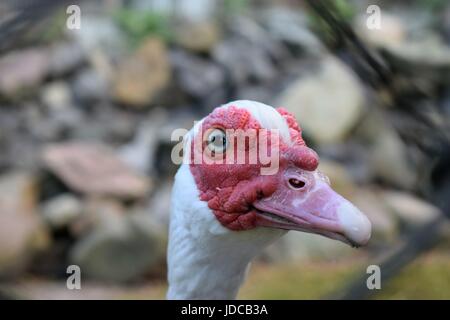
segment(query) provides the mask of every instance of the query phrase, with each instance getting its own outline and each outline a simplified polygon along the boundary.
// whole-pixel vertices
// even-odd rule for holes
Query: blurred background
[[[450,2],[443,0],[378,1],[198,0],[172,0],[36,1],[21,0],[0,2],[0,297],[12,299],[164,299],[166,287],[166,248],[171,184],[177,168],[170,159],[173,129],[188,128],[217,106],[236,99],[248,99],[284,107],[295,114],[304,131],[304,139],[321,157],[320,169],[329,176],[333,187],[367,214],[373,225],[373,235],[368,247],[357,250],[319,236],[292,232],[271,246],[254,262],[239,299],[311,299],[340,297],[386,299],[450,299],[450,233],[446,216],[450,201],[449,146],[450,100]],[[382,289],[366,292],[366,267],[371,264],[380,264],[383,276]],[[67,266],[77,264],[82,270],[82,290],[67,290]],[[76,3],[81,10],[80,29],[68,29],[68,5]],[[379,5],[381,29],[370,28],[368,6]]]

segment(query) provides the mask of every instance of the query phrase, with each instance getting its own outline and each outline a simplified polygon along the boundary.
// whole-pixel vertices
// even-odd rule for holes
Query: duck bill
[[[355,247],[358,247],[366,244],[370,238],[371,234],[371,224],[367,217],[357,208],[350,202],[337,193],[324,181],[315,181],[313,186],[308,189],[300,190],[293,190],[288,185],[284,184],[274,193],[269,197],[256,201],[253,205],[256,210],[258,219],[258,226],[301,231],[311,233],[319,234],[329,238],[341,241]]]

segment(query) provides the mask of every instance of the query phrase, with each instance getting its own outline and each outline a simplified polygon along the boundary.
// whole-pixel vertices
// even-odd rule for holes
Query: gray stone
[[[450,49],[438,35],[433,30],[434,17],[425,11],[404,10],[395,14],[386,12],[382,14],[381,29],[370,29],[365,26],[367,17],[362,16],[356,20],[356,25],[355,30],[360,33],[361,37],[374,46],[383,50],[388,59],[399,68],[409,73],[414,73],[413,68],[419,70],[425,70],[432,67],[435,71],[444,72],[439,68],[446,68],[447,72],[450,70]]]
[[[63,194],[50,199],[42,205],[41,211],[45,219],[53,228],[57,229],[68,226],[72,222],[77,218],[83,213],[83,205],[81,201],[76,197],[70,194]]]
[[[307,26],[308,23],[306,15],[302,14],[302,12],[298,10],[291,10],[281,7],[276,7],[265,11],[262,16],[261,22],[267,27],[268,31],[273,37],[286,43],[307,54],[313,55],[322,54],[327,51],[321,42]]]
[[[394,62],[399,64],[399,66],[406,68],[411,67],[415,65],[422,68],[435,68],[433,69],[445,68],[447,73],[450,68],[450,48],[439,38],[437,36],[430,33],[430,35],[419,40],[412,40],[399,44],[390,46],[387,50],[387,56]]]
[[[100,215],[103,215],[92,230],[82,237],[72,250],[70,254],[71,261],[80,266],[86,276],[93,279],[112,282],[133,280],[161,266],[164,260],[166,240],[166,232],[153,223],[149,215],[141,213],[126,214],[118,204],[111,203],[103,205],[103,209],[96,208],[105,211]]]
[[[48,247],[50,239],[46,229],[36,213],[37,192],[35,178],[30,174],[23,172],[11,172],[7,174],[0,176],[0,275],[18,274],[26,268],[35,253]]]
[[[103,145],[76,143],[67,143],[48,146],[43,150],[43,158],[45,166],[50,170],[72,189],[86,194],[95,195],[107,195],[122,198],[141,198],[146,196],[152,187],[150,179],[136,172],[125,163],[110,149]]]
[[[74,80],[73,85],[73,89],[75,98],[80,101],[86,103],[90,103],[99,101],[103,99],[107,99],[109,92],[109,85],[108,80],[95,70],[91,69],[85,69],[77,74]]]
[[[319,70],[307,74],[292,83],[281,95],[277,100],[277,105],[282,106],[286,108],[295,115],[306,134],[320,144],[332,144],[343,140],[353,128],[360,116],[364,101],[364,95],[356,77],[350,69],[340,61],[330,55],[321,61]]]
[[[222,41],[214,50],[214,59],[221,64],[225,66],[229,70],[234,81],[238,83],[243,83],[253,78],[259,81],[266,81],[273,80],[276,74],[276,70],[271,61],[270,56],[259,47],[250,44],[238,38],[233,38]]]
[[[186,53],[182,51],[175,51],[170,54],[171,62],[176,73],[179,86],[187,93],[196,98],[201,98],[211,94],[212,92],[220,90],[225,86],[225,76],[221,68],[216,64],[204,59]]]
[[[154,99],[169,83],[171,76],[171,68],[165,44],[159,39],[155,38],[147,38],[135,53],[121,61],[114,75],[113,92],[114,98],[119,102],[133,107],[140,108],[147,106],[152,103]]]
[[[256,101],[270,105],[273,99],[273,92],[272,92],[266,88],[260,85],[241,85],[243,86],[239,86],[238,91],[236,95],[236,100],[252,100]]]
[[[418,226],[431,221],[439,215],[439,209],[433,205],[411,194],[400,191],[391,191],[386,190],[381,193],[382,198],[386,205],[400,220],[404,224],[408,226]]]
[[[72,103],[72,98],[70,89],[65,82],[61,81],[57,81],[49,84],[45,86],[42,90],[41,97],[42,103],[47,106],[50,110],[54,111],[63,110],[71,107]]]
[[[161,128],[168,120],[168,114],[164,109],[158,108],[153,110],[148,118],[140,124],[136,131],[134,139],[130,142],[122,146],[118,151],[119,157],[131,167],[142,173],[149,173],[153,168],[157,148],[160,141],[160,132]]]
[[[220,34],[218,26],[214,23],[208,20],[197,22],[183,21],[176,25],[175,30],[175,40],[177,44],[186,49],[197,53],[201,53],[210,52],[215,45],[219,42],[220,38]]]
[[[101,50],[106,53],[109,57],[114,58],[120,57],[127,52],[127,44],[125,35],[122,31],[114,22],[111,18],[105,16],[103,17],[89,15],[85,14],[82,19],[82,29],[71,32],[72,34],[85,52],[89,52],[97,50]]]
[[[380,29],[367,27],[367,21],[368,15],[364,14],[357,17],[354,24],[354,29],[363,40],[376,47],[386,47],[398,44],[404,41],[407,36],[407,28],[401,18],[391,13],[383,12],[381,19]]]
[[[156,12],[162,15],[171,15],[175,12],[177,13],[177,17],[191,21],[203,21],[212,17],[216,11],[218,2],[217,0],[196,0],[198,1],[184,0],[171,1],[163,0],[155,0],[151,1],[143,0],[131,0],[131,6],[137,10],[143,10]]]
[[[262,82],[274,80],[278,74],[277,66],[273,62],[285,62],[289,57],[288,53],[282,45],[277,41],[271,38],[264,29],[252,20],[241,17],[236,17],[229,23],[231,30],[231,36],[218,44],[214,49],[212,53],[213,59],[218,62],[229,71],[233,81],[240,85],[245,84],[250,81],[255,82]]]
[[[167,229],[169,225],[170,217],[170,207],[172,192],[173,180],[163,182],[155,192],[149,202],[148,206],[145,210],[149,213],[154,221],[158,224]]]
[[[443,31],[444,33],[447,44],[450,44],[450,5],[447,5],[442,16],[443,21],[442,22]]]
[[[85,62],[86,58],[85,52],[78,42],[67,42],[65,43],[57,44],[51,49],[50,56],[50,60],[49,71],[51,75],[56,77],[65,75],[75,70]]]
[[[375,176],[387,182],[392,185],[406,189],[412,189],[415,185],[418,175],[417,169],[408,154],[408,150],[388,119],[382,114],[372,108],[363,118],[359,125],[356,135],[366,145],[370,156],[368,160]]]
[[[417,177],[417,173],[408,158],[406,149],[401,139],[392,131],[380,131],[375,143],[370,150],[371,158],[371,163],[376,175],[395,186],[411,189],[414,187]]]
[[[22,90],[34,88],[40,84],[48,74],[50,62],[49,57],[48,50],[41,48],[33,48],[12,52],[0,58],[0,95],[13,96]]]

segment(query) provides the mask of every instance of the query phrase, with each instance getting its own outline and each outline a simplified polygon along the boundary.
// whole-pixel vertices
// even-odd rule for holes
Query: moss
[[[333,46],[337,40],[335,37],[335,34],[328,23],[313,10],[311,8],[308,15],[308,23],[310,27],[322,40],[324,42],[332,46]],[[328,4],[325,2],[326,7],[331,8],[330,13],[334,15],[338,20],[341,20],[350,24],[354,18],[356,14],[356,9],[353,4],[350,3],[346,0],[330,0],[333,2]]]
[[[431,12],[440,12],[445,9],[446,5],[448,4],[448,0],[416,0],[416,3],[418,7]]]
[[[428,255],[416,261],[406,268],[399,276],[394,279],[383,288],[380,293],[375,296],[376,299],[450,299],[450,255]]]
[[[248,11],[249,7],[249,1],[247,0],[225,0],[223,4],[224,10],[226,14],[231,15],[236,14],[240,14],[246,11]]]
[[[64,10],[58,10],[54,15],[47,19],[43,21],[42,32],[40,32],[38,36],[38,40],[44,43],[51,43],[64,37],[64,32],[66,28],[66,24],[67,16]]]
[[[309,263],[307,264],[268,266],[255,266],[250,272],[248,280],[240,291],[239,298],[242,299],[318,299],[322,298],[328,294],[337,290],[344,285],[346,281],[352,277],[359,266],[350,266],[342,264]]]
[[[238,299],[320,299],[337,292],[346,285],[347,281],[360,273],[367,262],[354,259],[336,263],[318,262],[278,265],[257,264],[252,267],[247,280],[238,295]],[[450,299],[450,255],[444,251],[437,251],[422,257],[409,266],[394,279],[384,286],[383,284],[380,292],[373,297],[377,299]],[[166,285],[162,283],[154,283],[141,288],[130,289],[129,291],[118,296],[117,299],[165,299]]]
[[[121,9],[114,14],[114,17],[118,24],[125,32],[129,37],[130,41],[133,46],[138,46],[142,41],[144,39],[149,36],[156,36],[161,38],[166,41],[171,41],[173,38],[173,34],[170,25],[170,19],[168,16],[149,11],[144,11],[129,9]]]
[[[133,289],[126,292],[120,294],[115,297],[116,300],[165,300],[167,288],[165,284],[157,283],[153,284],[147,285],[141,288]]]
[[[316,263],[289,265],[256,266],[251,270],[248,280],[240,291],[239,299],[318,299],[323,298],[345,287],[346,282],[354,276],[359,275],[365,263],[350,261],[352,262],[342,262],[334,264]],[[435,252],[422,257],[406,268],[393,280],[384,286],[379,293],[374,296],[375,299],[450,299],[450,255]]]

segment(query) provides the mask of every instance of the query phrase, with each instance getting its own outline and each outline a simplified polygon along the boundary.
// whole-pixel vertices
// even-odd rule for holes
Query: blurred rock
[[[97,206],[97,210],[105,210],[102,214],[106,216],[85,236],[77,243],[70,253],[71,261],[80,266],[86,276],[94,279],[113,282],[132,280],[161,266],[164,257],[166,241],[166,233],[153,223],[151,218],[147,215],[142,213],[124,214],[123,208],[116,203],[105,203]]]
[[[115,221],[121,216],[127,214],[121,202],[117,199],[102,197],[98,197],[86,197],[82,203],[83,209],[83,214],[82,214],[70,224],[69,229],[72,235],[77,239],[82,238],[93,232],[100,226],[107,224],[109,220]]]
[[[42,205],[41,211],[45,219],[53,228],[57,229],[68,226],[71,222],[82,214],[83,210],[83,204],[78,198],[73,195],[69,194],[63,194],[50,199]]]
[[[439,209],[431,204],[412,195],[406,192],[386,190],[381,193],[382,198],[387,207],[399,218],[402,223],[408,226],[418,226],[426,223],[437,217],[439,214]]]
[[[86,106],[90,111],[88,115],[84,114],[84,119],[78,123],[77,129],[71,132],[70,138],[74,140],[93,141],[101,141],[105,143],[110,143],[114,145],[121,144],[132,139],[135,132],[137,122],[138,122],[139,115],[131,113],[108,102],[101,101],[90,106]],[[76,110],[81,110],[77,108]]]
[[[119,102],[136,107],[141,107],[149,105],[157,94],[168,84],[171,74],[170,66],[167,52],[163,42],[156,38],[148,38],[141,46],[136,53],[122,61],[118,67],[114,81],[115,81],[113,90],[114,96]]]
[[[53,47],[50,53],[51,57],[50,60],[49,71],[52,76],[56,77],[65,75],[75,70],[79,67],[85,62],[86,58],[85,52],[79,43],[73,42],[67,42],[65,43],[58,44]]]
[[[120,57],[127,52],[127,45],[126,38],[122,31],[114,22],[110,17],[92,16],[86,14],[83,15],[82,28],[75,31],[71,30],[71,35],[75,37],[82,49],[89,53],[98,50],[106,53],[110,58],[114,59]]]
[[[382,244],[387,242],[392,243],[396,238],[398,234],[398,226],[396,217],[391,213],[375,190],[367,189],[359,189],[350,199],[354,205],[356,205],[368,218],[371,222],[372,226],[372,235],[369,244],[372,245]]]
[[[273,98],[273,92],[270,91],[272,90],[267,90],[264,86],[258,85],[243,85],[236,89],[239,91],[236,94],[236,99],[239,100],[252,100],[256,101],[270,105],[271,102]]]
[[[164,181],[155,192],[149,202],[148,206],[146,210],[151,216],[153,220],[159,225],[165,228],[168,228],[170,219],[170,205],[171,201],[173,181]]]
[[[236,84],[241,84],[251,79],[254,79],[258,81],[264,81],[273,80],[276,74],[276,70],[269,57],[261,48],[251,45],[237,38],[232,38],[223,41],[215,48],[214,53],[215,60],[226,67],[229,71],[231,73],[232,79]]]
[[[320,155],[320,164],[328,159],[332,159],[345,168],[350,179],[355,183],[359,185],[370,184],[373,180],[373,171],[370,165],[370,156],[368,153],[366,144],[353,139],[345,142],[321,146],[315,148],[316,152]]]
[[[158,130],[159,141],[158,146],[155,152],[155,157],[153,167],[153,174],[163,177],[173,177],[179,165],[174,162],[175,159],[171,156],[176,156],[176,154],[172,154],[174,146],[182,141],[182,137],[181,135],[186,128],[191,128],[198,119],[195,114],[185,109],[180,108],[172,114],[170,114],[169,121],[166,121]]]
[[[155,153],[157,150],[158,144],[160,141],[160,132],[161,128],[168,120],[168,113],[163,109],[154,109],[149,118],[142,122],[137,129],[134,139],[129,143],[121,147],[118,152],[121,159],[134,169],[142,173],[149,173],[153,167],[155,159]]]
[[[214,46],[218,43],[220,39],[219,30],[216,24],[206,20],[204,21],[194,22],[186,21],[180,22],[175,28],[175,40],[177,44],[186,49],[198,53],[203,53],[210,52]]]
[[[359,125],[356,134],[368,147],[370,157],[369,158],[370,165],[375,175],[394,186],[400,187],[406,189],[410,189],[414,187],[418,174],[408,154],[406,147],[389,121],[384,115],[371,108],[370,112],[365,115]]]
[[[264,23],[267,28],[269,33],[276,39],[284,42],[293,47],[298,51],[313,55],[321,54],[327,51],[319,39],[307,28],[308,20],[306,15],[302,14],[302,12],[298,10],[293,11],[282,7],[276,7],[265,11],[262,17],[262,23]]]
[[[198,0],[194,1],[190,0],[178,0],[175,2],[163,0],[148,1],[146,0],[131,0],[129,2],[131,7],[136,10],[152,11],[164,16],[174,14],[172,13],[177,12],[177,17],[191,21],[201,21],[212,17],[217,9],[217,1],[205,0]]]
[[[380,29],[373,28],[372,30],[367,27],[367,14],[361,15],[355,19],[354,29],[359,35],[365,41],[370,44],[377,47],[385,47],[402,43],[406,39],[407,35],[407,28],[401,18],[395,15],[383,11],[381,20]]]
[[[37,197],[37,187],[35,179],[32,175],[24,172],[12,172],[1,176],[0,185],[0,194],[1,198],[0,205],[3,212],[9,211],[12,214],[21,214],[23,215],[32,214],[35,208]]]
[[[173,66],[179,86],[187,93],[192,96],[198,98],[203,98],[217,91],[222,91],[222,96],[226,95],[223,93],[225,85],[225,75],[222,68],[209,60],[200,58],[181,51],[175,51],[170,54],[171,62]]]
[[[70,89],[66,83],[62,81],[59,81],[48,84],[42,90],[41,97],[42,103],[47,106],[50,110],[54,110],[54,111],[66,109],[70,107],[72,103],[72,98]]]
[[[250,19],[240,17],[232,20],[229,25],[232,30],[232,35],[228,38],[220,42],[214,49],[212,53],[213,59],[227,69],[235,85],[242,85],[248,82],[261,82],[274,80],[278,74],[277,67],[274,62],[282,62],[288,59],[289,56],[283,46],[277,41],[271,38],[263,28]]]
[[[450,71],[450,49],[436,33],[432,29],[432,22],[435,18],[423,11],[406,10],[396,15],[385,12],[382,16],[381,29],[370,29],[366,27],[367,16],[364,15],[356,20],[355,30],[360,34],[361,38],[376,47],[382,49],[386,57],[397,69],[401,69],[409,73],[419,73],[423,70],[432,71],[427,69],[433,68],[435,71],[442,72],[439,68],[446,68]]]
[[[99,101],[103,99],[107,99],[109,94],[109,85],[106,79],[94,70],[92,69],[85,69],[77,74],[75,78],[73,83],[73,87],[74,95],[76,99],[83,103],[91,103]]]
[[[34,110],[30,109],[28,115],[27,113],[26,125],[30,135],[42,141],[56,141],[77,130],[80,126],[80,124],[84,124],[85,119],[83,114],[80,109],[73,107],[71,103],[67,105],[58,103],[52,106],[48,105],[46,110],[43,110],[36,105]],[[55,103],[59,97],[51,97],[56,100],[53,102],[48,101],[48,103]],[[61,98],[65,99],[67,98],[63,97]],[[31,108],[34,105],[30,105]]]
[[[14,51],[4,56],[0,57],[0,95],[11,97],[18,93],[21,90],[33,88],[40,84],[49,73],[50,57],[47,49],[39,48],[32,48],[19,51]]]
[[[123,198],[141,198],[146,196],[151,188],[151,183],[149,179],[143,176],[138,174],[117,157],[115,153],[105,146],[100,145],[77,143],[62,144],[49,146],[43,152],[43,159],[46,166],[67,185],[74,190],[82,193],[94,195],[108,195]]]
[[[395,186],[396,186],[408,189],[413,189],[417,177],[417,173],[411,165],[406,152],[405,146],[398,136],[392,131],[381,131],[378,135],[375,143],[370,150],[372,167],[375,171],[376,175]]]
[[[443,96],[440,100],[439,106],[447,118],[448,119],[447,122],[449,122],[450,120],[450,88],[444,92]]]
[[[441,68],[445,68],[445,73],[450,70],[450,48],[439,38],[435,35],[430,33],[430,34],[422,39],[412,40],[395,45],[389,46],[386,50],[386,56],[398,67],[411,71],[407,69],[416,66],[422,69],[433,68],[440,72],[444,72],[444,70],[438,70]]]
[[[447,44],[450,44],[450,4],[448,4],[445,9],[442,16],[442,23],[443,33],[445,37]]]
[[[0,158],[0,167],[2,172],[14,168],[28,170],[37,169],[39,165],[38,157],[39,145],[36,141],[41,138],[34,134],[34,130],[38,129],[38,123],[41,118],[41,111],[38,104],[34,102],[29,103],[24,103],[21,108],[10,107],[0,108],[0,143],[1,147]],[[40,124],[41,131],[47,131],[46,126]],[[30,139],[30,135],[34,135],[35,139]],[[34,122],[34,128],[32,125]]]
[[[35,252],[48,246],[50,241],[47,231],[36,214],[37,188],[34,177],[27,173],[23,172],[11,172],[7,174],[0,176],[0,275],[9,274],[16,274],[24,270]]]
[[[277,100],[277,105],[285,107],[295,115],[306,134],[319,144],[329,144],[342,141],[353,127],[360,116],[364,100],[364,96],[358,81],[352,71],[345,65],[334,57],[328,56],[321,61],[319,69],[316,72],[308,74],[292,83],[281,95]]]
[[[231,39],[239,40],[241,44],[253,49],[270,58],[270,61],[279,64],[283,63],[291,57],[284,45],[270,35],[265,28],[255,21],[242,15],[234,16],[228,22],[228,26],[232,35]]]

